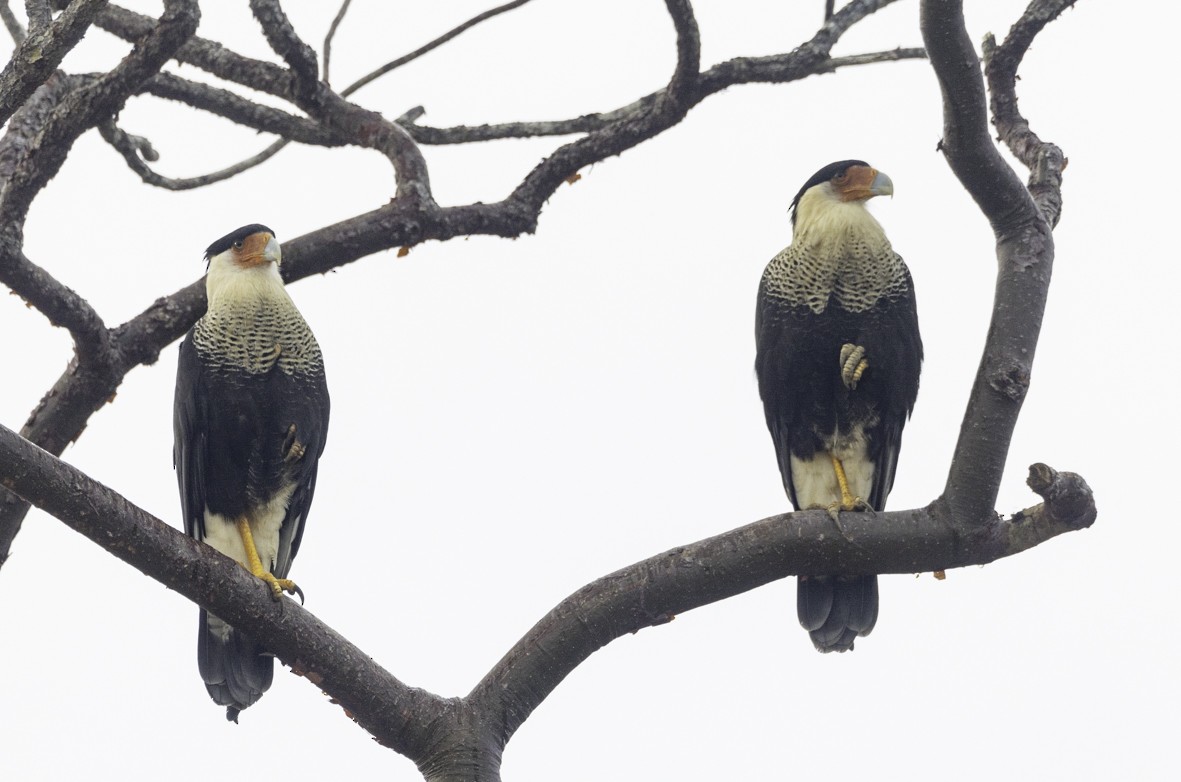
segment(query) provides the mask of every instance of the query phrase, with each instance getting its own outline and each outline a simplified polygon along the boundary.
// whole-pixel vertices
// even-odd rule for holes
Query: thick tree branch
[[[992,516],[1012,434],[1029,384],[1049,286],[1054,255],[1052,226],[989,138],[983,77],[964,25],[962,3],[957,0],[923,0],[921,14],[922,33],[944,97],[944,134],[941,148],[953,172],[975,200],[991,224],[997,239],[998,272],[996,294],[987,342],[962,425],[944,496],[957,519],[974,519],[985,525]],[[1015,50],[1024,51],[1027,41]]]
[[[287,599],[277,604],[243,568],[137,508],[121,496],[0,426],[0,472],[4,486],[51,514],[129,564],[236,625],[248,628],[282,659],[340,703],[358,723],[385,744],[415,760],[428,779],[497,779],[501,752],[515,731],[564,677],[598,649],[621,636],[670,621],[676,615],[791,575],[851,572],[910,573],[987,563],[1019,552],[1062,533],[1088,527],[1096,517],[1090,490],[1081,478],[1036,464],[1031,470],[1031,486],[1046,498],[1045,504],[983,527],[961,524],[940,501],[921,509],[874,514],[844,513],[838,527],[824,510],[775,516],[635,563],[583,587],[544,616],[462,701],[447,700],[403,684],[330,629]]]
[[[353,719],[385,745],[412,758],[423,755],[427,727],[443,713],[444,699],[401,683],[350,642],[290,600],[272,601],[268,591],[240,565],[148,514],[119,495],[0,425],[0,470],[4,487],[48,512],[138,570],[238,626],[247,627],[285,663],[333,697]]]
[[[152,77],[194,31],[200,18],[196,0],[166,0],[164,15],[152,29],[114,69],[91,84],[75,91],[66,97],[40,132],[30,154],[13,169],[0,198],[0,225],[19,240],[19,229],[34,197],[58,171],[72,148],[74,141],[84,132],[117,113],[142,82]]]
[[[57,68],[65,56],[81,39],[97,15],[106,4],[106,0],[77,0],[50,23],[47,4],[43,7],[46,24],[40,25],[23,39],[0,75],[0,125],[7,120]]]
[[[1030,195],[1001,155],[990,138],[985,89],[978,57],[967,34],[960,0],[924,0],[921,6],[921,29],[927,52],[941,89],[944,106],[944,131],[940,147],[953,171],[998,233],[1004,229],[1036,218]]]
[[[182,63],[195,66],[217,77],[244,87],[285,99],[290,101],[290,77],[286,69],[276,64],[242,56],[213,41],[193,35],[175,54],[175,59]],[[114,5],[109,5],[99,16],[95,22],[95,26],[128,42],[138,41],[152,29],[155,21],[151,18]]]
[[[466,235],[490,235],[510,238],[534,231],[543,205],[567,177],[583,166],[630,148],[678,121],[689,108],[688,101],[660,99],[666,88],[581,141],[561,148],[528,176],[510,197],[498,203],[439,208],[411,202],[392,203],[284,243],[284,277],[288,282],[331,270],[380,251]],[[205,309],[204,284],[199,281],[153,303],[139,315],[111,332],[113,362],[94,368],[73,361],[34,410],[21,434],[56,455],[83,432],[89,417],[113,397],[125,373],[138,364],[154,362],[163,348],[184,334]],[[693,93],[697,102],[725,86],[748,82],[786,82],[833,70],[841,60],[831,60],[817,42],[835,43],[833,36],[892,0],[849,3],[807,45],[787,55],[763,58],[739,58],[717,66],[694,80]],[[180,100],[208,101],[209,109],[253,123],[289,123],[290,133],[301,133],[309,143],[328,143],[344,135],[321,127],[324,138],[312,140],[316,120],[303,120],[167,74],[158,74],[140,89],[161,94],[171,92]],[[277,93],[289,95],[290,76],[281,67],[242,58],[209,41],[193,38],[177,52],[183,61],[199,61],[218,75],[245,79],[252,72]],[[6,557],[29,506],[0,490],[0,565]],[[129,36],[150,30],[151,20],[112,6],[100,16],[98,24]],[[5,163],[5,146],[0,143],[0,171]],[[678,56],[678,73],[688,68]],[[696,32],[685,32],[680,39],[692,38]],[[680,53],[686,48],[684,39],[677,45]]]
[[[565,677],[594,652],[616,638],[671,621],[677,614],[745,592],[789,575],[855,573],[917,573],[987,563],[1016,554],[1060,534],[1088,527],[1096,519],[1093,498],[1087,483],[1073,473],[1057,473],[1041,464],[1031,467],[1030,486],[1048,501],[1005,520],[995,518],[984,528],[959,524],[945,504],[937,502],[925,508],[874,514],[842,513],[839,528],[824,511],[806,511],[772,517],[638,562],[582,587],[542,618],[484,678],[467,698],[475,708],[502,715],[506,739]]]

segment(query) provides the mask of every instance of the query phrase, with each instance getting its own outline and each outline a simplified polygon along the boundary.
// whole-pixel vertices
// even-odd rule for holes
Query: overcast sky
[[[429,242],[400,259],[387,252],[291,287],[326,356],[334,417],[307,532],[293,571],[312,611],[405,682],[447,696],[464,695],[536,620],[577,587],[631,562],[787,510],[752,371],[754,295],[765,262],[791,240],[787,204],[806,177],[831,160],[862,157],[894,179],[896,195],[870,205],[914,275],[927,358],[914,417],[908,426],[890,508],[923,506],[940,494],[988,323],[996,258],[988,226],[935,149],[942,129],[938,87],[923,61],[860,67],[790,85],[737,87],[706,100],[672,131],[591,169],[550,198],[534,237]],[[535,712],[506,748],[503,777],[510,781],[803,778],[919,779],[1164,779],[1177,762],[1178,701],[1175,482],[1174,356],[1178,247],[1164,236],[1173,226],[1177,11],[1161,3],[1149,25],[1122,4],[1084,0],[1040,36],[1021,70],[1021,110],[1069,156],[1054,279],[1030,389],[997,505],[1006,515],[1038,501],[1023,483],[1033,461],[1081,473],[1097,492],[1096,526],[986,567],[881,579],[881,619],[851,655],[818,655],[795,619],[794,581],[776,583],[617,641],[588,659]],[[421,779],[412,763],[376,744],[311,684],[280,668],[269,693],[233,726],[207,697],[196,668],[197,608],[40,512],[30,513],[0,581],[0,776],[4,779],[320,779]],[[285,240],[385,203],[394,191],[389,163],[372,151],[293,148],[229,183],[178,195],[148,188],[91,132],[34,206],[27,225],[27,255],[89,299],[112,327],[203,274],[202,248],[238,225],[262,221]],[[673,29],[659,0],[536,0],[367,87],[355,99],[392,117],[421,104],[431,125],[562,118],[618,107],[666,83],[674,63]],[[155,366],[134,370],[64,458],[160,518],[181,526],[171,454],[175,346]],[[333,81],[341,86],[488,7],[491,2],[356,2],[334,45]],[[154,99],[135,99],[121,115],[123,129],[152,138],[167,175],[203,174],[258,151],[271,140]],[[704,64],[789,50],[814,34],[823,3],[698,0]],[[13,296],[0,296],[6,374],[0,382],[0,421],[16,430],[71,357],[70,339]],[[445,204],[500,200],[559,140],[425,148],[437,199]],[[920,45],[917,2],[900,2],[850,32],[839,54]],[[273,59],[243,3],[206,9],[200,32],[246,54]],[[110,67],[127,48],[95,29],[65,66],[76,71]],[[1024,3],[972,2],[970,34],[1005,33]],[[298,32],[318,46],[337,4],[290,2]]]

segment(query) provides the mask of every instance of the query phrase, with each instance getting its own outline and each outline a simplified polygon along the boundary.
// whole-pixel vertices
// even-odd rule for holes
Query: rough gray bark
[[[288,281],[331,270],[382,250],[477,233],[510,237],[533,231],[545,202],[576,171],[658,135],[682,120],[693,106],[726,87],[752,82],[787,82],[851,65],[924,56],[922,50],[905,49],[834,59],[828,53],[846,30],[893,0],[854,0],[837,11],[827,2],[825,23],[813,38],[787,54],[730,60],[701,71],[698,28],[688,0],[665,0],[677,40],[677,63],[667,87],[614,110],[560,121],[433,129],[415,124],[421,109],[391,120],[347,101],[370,77],[339,93],[320,79],[317,55],[295,32],[277,0],[251,0],[262,33],[287,67],[251,59],[196,36],[197,2],[170,0],[157,20],[100,2],[77,1],[54,19],[45,4],[31,3],[28,37],[5,4],[3,18],[20,44],[0,78],[0,111],[13,113],[0,146],[0,280],[74,338],[76,357],[17,434],[0,426],[0,563],[4,560],[30,503],[51,513],[119,558],[236,625],[247,626],[285,662],[326,692],[380,742],[414,760],[427,780],[498,780],[502,750],[527,717],[574,668],[614,638],[669,621],[674,615],[791,575],[833,572],[914,573],[989,562],[1093,523],[1096,506],[1081,477],[1034,464],[1028,483],[1044,502],[1002,520],[994,508],[1010,439],[1028,385],[1053,261],[1052,229],[1061,211],[1062,152],[1039,139],[1016,109],[1016,70],[1033,37],[1072,2],[1034,0],[1003,43],[985,43],[993,118],[1003,141],[1032,173],[1023,185],[990,139],[984,77],[965,30],[961,2],[927,0],[922,5],[922,34],[945,99],[943,153],[997,233],[998,278],[993,318],[944,492],[924,508],[873,515],[845,514],[838,529],[824,511],[775,516],[667,551],[596,580],[566,598],[537,623],[464,698],[447,699],[406,685],[290,600],[272,601],[269,592],[235,563],[198,544],[56,458],[135,366],[151,363],[199,317],[206,305],[200,280],[154,302],[132,320],[111,329],[87,302],[24,256],[22,229],[28,206],[64,161],[75,139],[95,127],[149,186],[179,187],[150,170],[150,144],[119,130],[113,118],[130,95],[141,93],[172,100],[299,143],[370,148],[389,160],[398,187],[391,203],[284,243],[284,272]],[[443,206],[435,202],[419,145],[574,133],[582,136],[559,147],[499,203]],[[134,44],[128,58],[108,74],[66,74],[54,69],[90,23]],[[218,87],[160,72],[169,58],[192,64],[215,78],[261,91],[290,103],[291,113],[257,104]],[[442,43],[483,19],[524,3],[514,2],[488,12],[417,52]],[[183,184],[197,187],[250,167],[245,164]],[[32,40],[50,62],[27,62]],[[384,73],[418,55],[413,53],[377,70]]]

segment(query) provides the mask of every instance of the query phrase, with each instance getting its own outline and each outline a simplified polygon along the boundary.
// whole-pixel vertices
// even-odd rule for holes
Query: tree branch
[[[5,486],[149,576],[241,628],[246,627],[283,660],[342,705],[355,720],[384,744],[416,761],[427,779],[497,779],[501,752],[518,727],[573,669],[613,639],[670,621],[676,615],[791,575],[851,572],[910,573],[987,563],[1014,554],[1058,535],[1090,526],[1096,516],[1091,491],[1080,477],[1036,464],[1031,470],[1031,485],[1047,502],[1016,515],[1010,522],[996,519],[984,528],[961,524],[940,501],[922,509],[873,514],[845,513],[838,527],[825,511],[808,511],[772,517],[638,562],[588,584],[552,609],[491,670],[464,700],[449,700],[402,684],[343,638],[289,600],[273,603],[266,589],[237,564],[159,521],[106,487],[0,426],[0,471]]]
[[[287,100],[291,99],[289,73],[283,68],[273,63],[242,56],[213,41],[192,35],[189,40],[175,52],[175,59],[182,63],[194,66],[226,81]],[[128,42],[138,41],[152,29],[154,22],[151,18],[114,5],[109,5],[94,22],[97,27]]]
[[[543,204],[566,178],[585,165],[629,149],[678,120],[690,106],[660,99],[667,87],[581,141],[561,148],[526,177],[510,197],[498,203],[439,208],[413,203],[392,203],[284,243],[283,277],[289,282],[334,269],[383,250],[472,234],[512,238],[535,230]],[[205,310],[204,284],[199,281],[154,302],[135,318],[110,332],[116,362],[104,368],[89,368],[72,362],[31,414],[20,434],[56,455],[83,432],[89,417],[111,399],[126,373],[136,365],[155,362],[161,350],[184,334]],[[834,43],[833,30],[839,34],[857,20],[894,0],[850,2],[814,37],[807,49],[772,57],[734,59],[711,69],[694,81],[696,102],[729,85],[751,82],[786,82],[833,70],[838,60],[830,59],[816,41]],[[257,123],[283,123],[311,143],[325,143],[337,137],[332,129],[319,128],[325,136],[312,140],[316,120],[304,120],[257,105],[226,92],[159,73],[140,89],[156,94],[207,105],[209,110]],[[223,76],[243,79],[253,71],[269,87],[286,96],[290,79],[279,66],[245,59],[211,42],[194,37],[178,50],[177,57]],[[29,506],[0,489],[0,566],[5,560]],[[111,6],[99,17],[98,26],[129,36],[150,29],[150,19]],[[665,115],[652,115],[658,103],[673,110]],[[4,167],[5,146],[0,143],[0,171]]]
[[[489,19],[526,4],[529,0],[513,0],[513,1],[481,13],[415,50],[380,67],[352,83],[340,93],[346,98],[372,82],[392,71],[413,61],[448,42],[473,27]],[[328,49],[326,40],[325,53],[325,81],[327,81],[327,69]]]
[[[330,76],[330,70],[332,43],[339,28],[350,7],[352,0],[343,0],[343,1],[326,34],[323,45],[323,78],[326,83],[331,83]]]
[[[99,125],[101,135],[124,159],[132,170],[147,184],[174,192],[196,189],[231,178],[264,163],[292,142],[282,137],[260,152],[228,167],[207,174],[189,178],[171,178],[160,175],[148,166],[146,162],[158,160],[159,156],[146,138],[129,134],[117,127],[113,120]]]
[[[195,30],[199,19],[199,11],[195,0],[166,0],[164,13],[157,24],[112,71],[67,96],[40,132],[30,154],[14,168],[0,197],[0,222],[7,232],[19,231],[33,198],[59,170],[79,136],[103,120],[116,114],[141,83],[153,76]]]
[[[924,0],[921,7],[921,30],[944,97],[944,134],[941,148],[951,168],[987,217],[997,238],[998,273],[996,295],[984,354],[972,389],[949,474],[944,496],[957,519],[974,519],[983,525],[992,517],[1012,435],[1029,383],[1050,280],[1054,254],[1052,227],[1010,167],[1005,162],[989,136],[983,77],[964,25],[962,3],[957,0]]]
[[[318,79],[315,52],[300,39],[276,0],[251,0],[251,7],[271,48],[287,62],[291,69],[293,85],[293,98],[298,105],[332,131],[341,133],[358,145],[379,151],[391,161],[397,178],[396,197],[424,209],[434,208],[426,164],[415,142],[404,129],[375,112],[369,111],[347,101]]]
[[[0,0],[0,17],[14,42],[18,46],[24,41],[27,36],[27,32],[22,24],[12,10],[7,0]]]
[[[986,37],[984,45],[985,73],[989,86],[993,119],[1000,137],[1017,159],[1030,170],[1028,188],[1036,204],[1052,228],[1057,224],[1062,208],[1062,175],[1066,162],[1061,150],[1055,145],[1044,142],[1031,130],[1028,123],[1018,110],[1016,90],[1017,70],[1027,50],[1038,33],[1065,10],[1073,6],[1076,0],[1035,0],[1010,30],[1005,42],[998,48],[992,35]]]
[[[601,130],[613,124],[637,118],[667,93],[665,87],[625,106],[606,112],[588,114],[572,119],[531,122],[519,122],[438,128],[413,123],[412,119],[425,113],[420,107],[413,109],[398,120],[418,143],[432,145],[464,144],[501,139],[567,135]],[[925,49],[920,48],[900,48],[891,50],[827,59],[813,66],[805,67],[790,53],[757,58],[739,57],[714,66],[700,74],[694,92],[695,102],[700,102],[711,95],[736,85],[759,83],[786,83],[815,75],[831,73],[843,67],[912,59],[926,59]]]
[[[7,120],[57,68],[66,54],[76,46],[99,12],[106,4],[106,0],[80,0],[70,4],[60,16],[50,22],[48,5],[42,4],[45,23],[31,26],[35,28],[20,42],[8,63],[0,74],[0,125]]]
[[[446,701],[422,690],[409,687],[381,668],[365,653],[289,599],[272,600],[268,591],[240,565],[157,519],[114,492],[0,425],[0,473],[5,487],[65,522],[68,526],[152,578],[235,625],[247,628],[292,669],[332,696],[352,718],[385,745],[412,758],[423,755],[427,727],[441,716]]]

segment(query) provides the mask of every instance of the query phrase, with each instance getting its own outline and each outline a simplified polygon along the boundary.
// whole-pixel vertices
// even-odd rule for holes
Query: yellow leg
[[[274,598],[278,599],[284,591],[299,595],[302,603],[303,594],[295,582],[289,579],[279,579],[271,573],[263,566],[255,545],[248,521],[244,516],[237,520],[237,527],[244,546],[248,562],[248,567],[253,575],[265,581],[270,588]]]
[[[841,495],[840,501],[829,506],[828,511],[835,519],[838,511],[858,511],[869,510],[870,506],[862,498],[854,496],[851,490],[842,463],[835,455],[830,453],[832,463]]]

